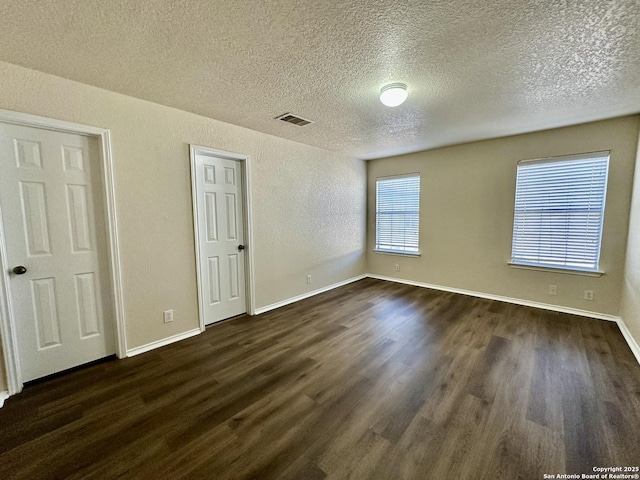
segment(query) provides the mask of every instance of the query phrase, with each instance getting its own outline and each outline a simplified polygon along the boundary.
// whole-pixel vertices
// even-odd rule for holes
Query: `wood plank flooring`
[[[370,279],[366,279],[256,317],[243,316],[211,327],[204,334],[136,357],[97,364],[26,388],[24,392],[7,400],[0,412],[0,479],[345,479],[542,479],[544,474],[590,474],[596,466],[640,466],[640,367],[614,323]]]

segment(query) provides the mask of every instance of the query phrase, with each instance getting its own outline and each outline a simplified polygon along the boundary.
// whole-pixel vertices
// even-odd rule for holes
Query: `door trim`
[[[115,321],[116,347],[116,354],[119,359],[127,356],[124,307],[116,208],[113,163],[110,134],[110,130],[63,121],[39,116],[0,109],[0,122],[4,123],[95,137],[99,143],[99,161],[102,168],[103,190],[103,199],[107,238],[107,245]],[[19,393],[23,386],[17,342],[16,324],[11,300],[6,247],[2,213],[0,208],[0,328],[9,396]]]
[[[252,223],[252,211],[250,175],[250,159],[248,155],[241,154],[190,144],[190,152],[192,196],[196,262],[196,270],[199,318],[201,332],[205,332],[204,311],[204,292],[202,292],[202,282],[200,270],[201,261],[200,250],[199,227],[196,182],[196,154],[209,155],[224,159],[233,160],[240,162],[243,182],[244,218],[244,237],[246,246],[245,253],[245,291],[247,312],[250,316],[255,314],[254,257]]]

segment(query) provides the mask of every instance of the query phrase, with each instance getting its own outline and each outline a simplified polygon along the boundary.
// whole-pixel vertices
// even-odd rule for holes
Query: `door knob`
[[[238,245],[238,250],[241,251],[245,249],[245,246],[243,245]]]
[[[27,272],[27,269],[23,266],[15,266],[17,267],[13,268],[13,273],[17,275],[21,275]]]

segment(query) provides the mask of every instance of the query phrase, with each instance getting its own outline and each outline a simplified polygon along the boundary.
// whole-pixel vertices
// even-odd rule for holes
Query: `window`
[[[598,272],[609,158],[609,152],[596,153],[557,158],[522,161],[518,163],[517,173],[511,264]]]
[[[420,174],[410,174],[400,176],[377,178],[376,183],[376,241],[375,250],[384,252],[418,255],[419,220]]]

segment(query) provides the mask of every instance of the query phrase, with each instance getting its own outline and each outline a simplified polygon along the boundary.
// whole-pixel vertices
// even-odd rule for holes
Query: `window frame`
[[[421,192],[421,176],[420,172],[414,172],[410,173],[377,177],[375,180],[375,224],[374,252],[382,254],[406,256],[416,257],[421,255],[420,248],[420,214]],[[418,193],[417,204],[415,234],[417,239],[415,246],[406,243],[398,249],[381,247],[382,242],[379,237],[380,230],[379,229],[380,210],[379,203],[379,185],[381,181],[398,180],[403,179],[417,179],[418,183]],[[415,250],[410,250],[406,248],[415,248]]]
[[[508,264],[515,268],[519,268],[591,276],[600,276],[605,273],[600,268],[600,263],[602,248],[602,240],[606,207],[608,179],[610,164],[610,151],[600,151],[579,154],[524,160],[519,161],[517,165],[515,187],[513,224],[511,248],[511,258]],[[599,214],[599,221],[596,247],[593,267],[581,267],[576,265],[554,264],[550,261],[531,261],[522,259],[522,253],[517,258],[515,244],[516,246],[518,211],[518,193],[521,186],[520,177],[522,165],[547,164],[557,164],[563,162],[573,162],[583,160],[596,160],[604,158],[604,174],[600,175],[602,183],[598,182],[584,183],[583,187],[593,188],[594,184],[602,192],[601,196],[594,194],[593,198],[600,200],[601,205],[600,209],[588,207],[587,216],[593,211]],[[568,206],[560,213],[570,213]],[[550,173],[548,181],[553,182],[553,178]],[[546,184],[542,188],[549,188]],[[564,245],[569,245],[565,240]],[[567,255],[564,262],[568,261]],[[593,196],[589,196],[590,201]],[[527,183],[523,180],[522,184]]]

